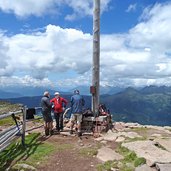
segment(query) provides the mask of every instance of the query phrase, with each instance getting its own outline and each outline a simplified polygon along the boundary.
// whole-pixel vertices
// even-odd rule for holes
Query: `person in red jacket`
[[[54,116],[56,121],[56,129],[59,133],[60,130],[63,130],[63,113],[66,106],[68,102],[67,100],[60,96],[59,92],[55,92],[54,96],[55,94],[55,97],[49,101],[52,103],[53,103]]]

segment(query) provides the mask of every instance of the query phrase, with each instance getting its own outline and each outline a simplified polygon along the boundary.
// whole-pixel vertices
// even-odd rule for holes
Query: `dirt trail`
[[[96,167],[100,161],[94,156],[92,154],[88,155],[87,149],[93,149],[97,147],[98,145],[96,141],[95,143],[93,136],[91,135],[83,135],[81,139],[76,136],[67,136],[63,135],[59,134],[61,135],[54,135],[45,140],[45,141],[50,142],[56,145],[57,149],[60,146],[68,144],[70,146],[67,149],[55,152],[54,154],[48,157],[48,161],[35,168],[40,171],[97,171]],[[43,142],[43,137],[42,140]],[[86,154],[83,153],[85,152]]]

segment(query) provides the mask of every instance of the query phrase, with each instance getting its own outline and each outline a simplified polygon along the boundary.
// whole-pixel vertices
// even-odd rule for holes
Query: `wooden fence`
[[[22,109],[18,111],[12,112],[8,112],[10,113],[0,115],[0,120],[4,119],[8,117],[12,117],[12,118],[15,122],[15,126],[12,126],[8,128],[3,131],[0,132],[0,152],[4,150],[12,141],[14,139],[17,137],[21,137],[21,141],[23,146],[25,145],[25,133],[26,123],[25,125],[26,121],[26,107],[22,107]],[[22,121],[20,122],[17,121],[17,115],[22,115]]]
[[[41,117],[34,119],[26,120],[26,116],[29,110],[30,109],[25,106],[24,105],[21,109],[21,110],[13,112],[8,112],[10,113],[0,115],[0,120],[4,119],[11,116],[15,123],[15,126],[12,126],[0,132],[0,152],[2,151],[11,144],[12,141],[16,138],[22,137],[21,138],[21,142],[24,147],[25,147],[25,135],[26,131],[32,131],[30,130],[35,129],[37,128],[33,128],[29,130],[26,130],[26,123],[33,120],[41,119],[43,117]],[[22,120],[19,122],[17,119],[18,115],[22,115]],[[36,107],[33,109],[41,109],[41,107]]]

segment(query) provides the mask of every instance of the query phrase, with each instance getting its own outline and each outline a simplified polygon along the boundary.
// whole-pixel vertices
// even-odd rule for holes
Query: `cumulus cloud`
[[[83,0],[77,1],[79,0],[64,0],[66,4],[72,8],[74,12],[71,14],[69,14],[64,18],[68,20],[73,20],[79,16],[80,17],[84,16],[85,15],[92,15],[93,13],[93,1],[91,0],[81,1]],[[111,0],[101,0],[101,13],[102,13],[107,10],[108,10],[108,6]]]
[[[45,15],[49,13],[59,13],[61,12],[60,9],[61,6],[65,5],[69,7],[73,10],[73,13],[66,16],[66,19],[72,19],[72,20],[76,18],[76,16],[81,16],[90,15],[92,14],[92,10],[93,2],[92,0],[67,0],[29,0],[25,1],[21,0],[13,0],[11,4],[11,0],[0,0],[0,8],[3,12],[10,13],[14,13],[16,16],[21,17],[28,17],[26,16],[34,15],[39,17]],[[108,7],[108,5],[111,0],[101,0],[101,6],[102,12],[106,10]]]
[[[26,75],[22,77],[16,76],[11,76],[9,80],[9,77],[4,76],[0,77],[0,85],[3,86],[29,86],[38,87],[42,86],[42,87],[44,86],[49,87],[47,86],[51,87],[55,86],[54,85],[48,78],[40,79],[41,80],[33,78],[32,76]]]
[[[149,7],[145,9],[140,19],[141,22],[135,26],[135,27],[130,30],[131,42],[130,42],[132,46],[137,47],[135,46],[139,45],[139,47],[148,47],[152,50],[150,51],[154,51],[160,54],[164,52],[169,50],[170,52],[170,43],[171,33],[168,31],[171,27],[171,15],[170,11],[171,3],[167,3],[169,4],[157,4],[153,7]]]
[[[91,67],[91,63],[92,41],[92,37],[90,34],[86,34],[81,31],[73,29],[64,29],[57,26],[52,25],[48,25],[43,32],[35,32],[31,34],[17,34],[10,37],[5,35],[1,36],[0,46],[1,48],[0,52],[2,60],[1,65],[0,75],[4,76],[8,75],[11,76],[19,74],[23,74],[30,75],[35,79],[39,80],[41,85],[41,80],[48,77],[50,75],[54,75],[60,73],[64,73],[70,70],[74,70],[76,73],[81,74],[87,72]],[[32,81],[34,85],[36,81]]]
[[[5,85],[5,78],[10,77],[17,82],[23,84],[40,85],[45,83],[68,87],[79,85],[91,85],[92,49],[92,35],[83,32],[79,30],[68,28],[63,28],[53,25],[48,25],[43,31],[39,31],[27,34],[17,34],[12,36],[8,36],[2,32],[0,36],[0,49],[1,67],[0,74],[1,78],[0,83]],[[155,6],[146,8],[143,13],[138,24],[127,33],[123,34],[119,34],[101,35],[101,59],[100,63],[101,85],[120,86],[137,86],[153,84],[160,85],[171,85],[171,35],[170,31],[171,25],[171,12],[170,14],[171,3],[164,4],[156,4]],[[20,78],[19,75],[23,75]]]
[[[54,10],[55,1],[53,0],[35,0],[37,1],[31,0],[24,1],[22,0],[13,0],[12,2],[12,4],[10,0],[3,1],[5,0],[0,0],[0,9],[5,12],[9,13],[13,13],[18,16],[21,17],[25,17],[31,15],[40,16],[44,14],[45,14],[46,11],[50,11],[50,12]]]

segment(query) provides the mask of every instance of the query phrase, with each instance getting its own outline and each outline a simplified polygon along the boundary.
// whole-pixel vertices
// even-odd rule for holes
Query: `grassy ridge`
[[[0,101],[0,115],[2,114],[6,114],[10,112],[20,111],[19,110],[21,109],[21,105],[17,104],[12,104],[9,102],[4,101]],[[8,116],[10,117],[5,118],[0,120],[0,126],[10,126],[15,124],[15,123],[12,117]]]
[[[17,111],[21,109],[21,106],[18,104],[12,104],[9,102],[4,101],[0,101],[0,114],[5,114],[5,113]]]

